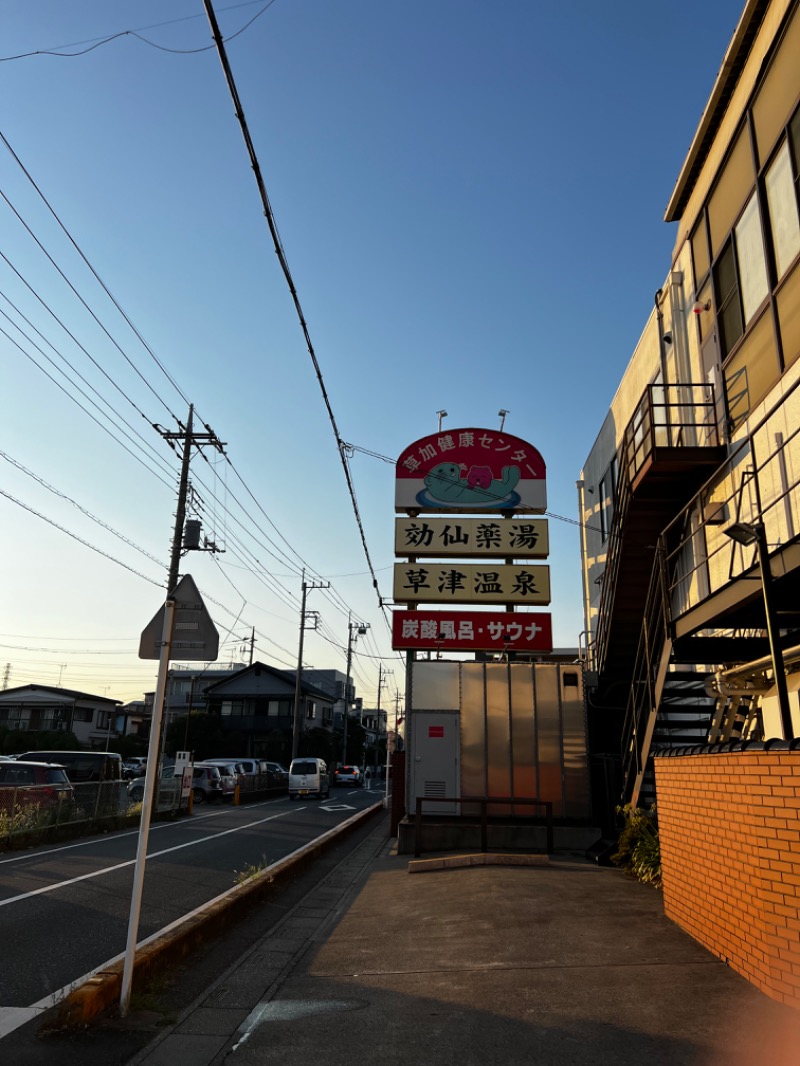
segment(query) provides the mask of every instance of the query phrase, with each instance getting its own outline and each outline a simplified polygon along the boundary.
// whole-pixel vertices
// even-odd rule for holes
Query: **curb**
[[[136,951],[132,982],[133,991],[161,970],[181,960],[195,948],[237,920],[244,910],[255,904],[277,889],[287,878],[302,869],[337,840],[358,827],[384,808],[378,803],[357,814],[290,855],[262,870],[247,882],[235,886],[181,921],[168,931]],[[100,971],[70,993],[45,1015],[39,1029],[42,1033],[61,1031],[83,1027],[95,1017],[118,1002],[121,993],[124,959],[120,959],[105,970]]]
[[[408,864],[408,873],[413,874],[437,871],[443,869],[477,867],[482,866],[547,866],[550,862],[549,856],[542,854],[516,854],[479,853],[475,854],[450,856],[436,858],[411,860]]]

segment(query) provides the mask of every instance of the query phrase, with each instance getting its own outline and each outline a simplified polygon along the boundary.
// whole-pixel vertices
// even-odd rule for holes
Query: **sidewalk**
[[[364,1061],[381,1064],[546,1066],[572,1063],[701,1066],[795,1066],[800,1060],[800,1015],[758,992],[663,916],[660,893],[627,879],[619,870],[598,867],[579,859],[526,866],[482,865],[409,874],[409,857],[393,855],[384,818],[354,852],[179,1018],[177,1023],[129,1061],[136,1066],[219,1066],[222,1062],[253,1066],[335,1066]]]

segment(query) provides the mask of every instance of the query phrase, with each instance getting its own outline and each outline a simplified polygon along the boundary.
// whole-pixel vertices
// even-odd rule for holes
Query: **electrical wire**
[[[72,538],[100,555],[122,567],[130,572],[159,587],[163,587],[164,582],[156,581],[87,541],[29,506],[0,488],[0,494],[9,500]]]
[[[6,453],[0,450],[0,457],[37,482],[48,491],[72,504],[86,516],[100,526],[150,560],[161,566],[165,566],[164,561],[159,559],[93,514],[76,501],[49,483]]]
[[[342,464],[368,567],[372,576],[374,588],[381,604],[377,580],[367,544],[366,537],[338,427],[293,279],[277,228],[258,159],[219,28],[215,16],[211,0],[204,0],[204,5],[228,87],[256,181],[265,215],[282,272],[286,280],[327,411]]]
[[[91,39],[89,42],[77,42],[73,45],[63,45],[53,49],[41,49],[0,58],[0,62],[5,62],[38,56],[50,56],[62,58],[74,58],[82,56],[123,37],[130,36],[149,46],[161,51],[174,54],[187,55],[196,54],[214,49],[214,44],[192,49],[177,49],[161,45],[145,37],[137,30],[130,29],[117,32],[98,39]],[[269,0],[262,9],[241,28],[226,39],[230,41],[246,31],[276,0]],[[189,20],[200,16],[187,16],[186,18],[170,20],[144,28],[157,28]],[[65,52],[58,49],[73,47],[85,43],[90,45],[76,52]],[[225,10],[250,5],[233,5]]]

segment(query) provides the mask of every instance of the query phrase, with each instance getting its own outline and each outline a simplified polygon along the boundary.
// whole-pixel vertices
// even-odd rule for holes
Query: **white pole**
[[[126,1017],[129,1007],[136,944],[137,940],[152,803],[158,770],[159,741],[171,648],[175,607],[174,597],[166,600],[156,689],[152,717],[137,853],[134,871],[130,913],[120,999],[120,1016]]]

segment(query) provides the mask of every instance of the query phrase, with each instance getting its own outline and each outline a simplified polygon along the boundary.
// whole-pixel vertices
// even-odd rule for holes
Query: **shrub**
[[[627,805],[617,811],[624,817],[624,826],[620,835],[616,852],[611,857],[611,861],[642,882],[660,889],[662,878],[660,848],[655,804],[647,811]]]

